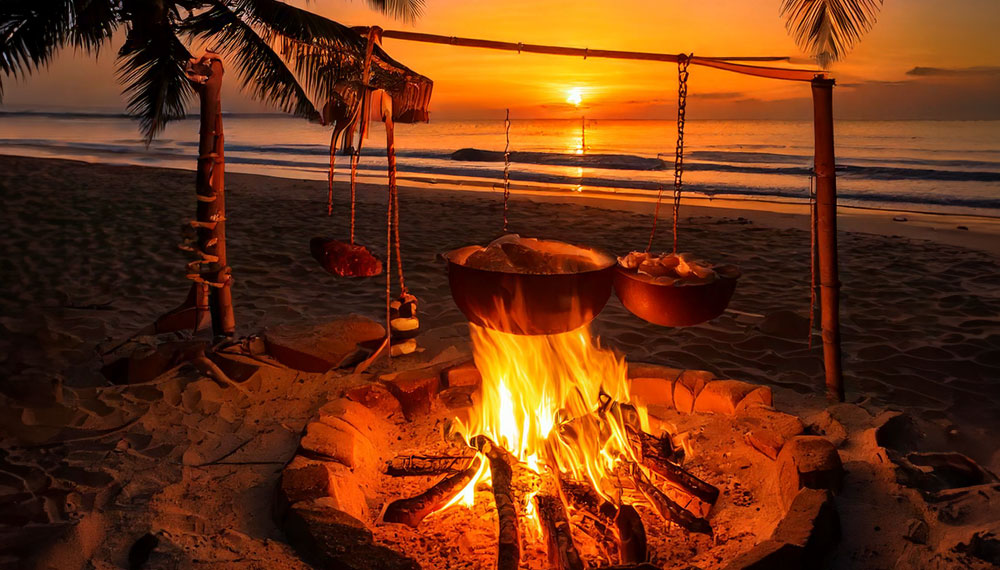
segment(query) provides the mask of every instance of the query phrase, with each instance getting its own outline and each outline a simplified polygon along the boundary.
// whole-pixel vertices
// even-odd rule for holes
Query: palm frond
[[[116,0],[74,0],[74,13],[70,33],[70,39],[75,46],[92,53],[97,53],[102,45],[109,40],[121,22],[120,3]]]
[[[411,23],[417,20],[422,14],[425,4],[425,0],[366,0],[366,3],[373,9],[405,22]]]
[[[242,14],[227,6],[224,2],[216,0],[210,9],[191,18],[184,25],[184,31],[195,37],[215,42],[214,49],[220,53],[230,56],[236,65],[244,89],[248,91],[256,98],[264,101],[288,113],[311,120],[319,120],[320,114],[304,88],[267,39],[273,36],[257,19],[256,26],[241,18]]]
[[[127,98],[127,110],[129,115],[138,121],[147,145],[163,130],[169,121],[183,118],[193,91],[185,72],[185,65],[192,56],[175,34],[169,18],[165,14],[147,21],[133,21],[124,45],[119,52],[117,72],[119,80],[124,84],[123,93]]]
[[[49,63],[56,50],[66,41],[71,25],[73,10],[72,0],[4,0],[0,5],[0,70],[5,76],[24,77]],[[0,77],[0,101],[3,94],[3,83]]]
[[[782,0],[780,12],[785,19],[786,28],[793,36],[799,48],[808,53],[824,68],[844,57],[876,22],[883,0]]]

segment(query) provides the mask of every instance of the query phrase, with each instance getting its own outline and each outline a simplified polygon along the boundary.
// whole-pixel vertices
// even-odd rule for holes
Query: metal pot
[[[479,246],[468,246],[443,255],[448,262],[449,285],[453,299],[468,320],[478,325],[510,333],[526,335],[553,334],[567,332],[589,323],[603,309],[611,295],[615,263],[614,257],[607,256],[607,265],[598,269],[575,273],[545,274],[531,274],[484,270],[463,265],[464,260]]]
[[[710,283],[699,285],[667,285],[650,282],[632,271],[616,266],[614,273],[614,288],[616,294],[626,308],[635,315],[651,323],[663,326],[690,326],[711,320],[721,315],[728,306],[735,289],[739,275],[738,270],[731,276],[722,276]]]

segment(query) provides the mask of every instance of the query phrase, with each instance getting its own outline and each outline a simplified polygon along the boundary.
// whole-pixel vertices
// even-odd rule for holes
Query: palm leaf
[[[248,91],[256,98],[275,106],[282,111],[314,121],[319,120],[320,115],[304,88],[270,43],[263,38],[271,35],[257,23],[257,29],[222,1],[216,0],[210,9],[186,21],[183,29],[194,37],[214,41],[214,50],[231,57],[237,68],[244,89]]]
[[[422,13],[425,5],[424,0],[366,0],[366,3],[373,9],[405,22],[411,23],[416,21]]]
[[[5,76],[24,77],[49,63],[56,50],[66,41],[71,25],[73,9],[71,0],[3,0],[0,4],[0,69]],[[0,80],[0,100],[3,94],[3,84]]]
[[[191,57],[190,53],[177,37],[169,17],[165,13],[146,21],[133,20],[125,43],[119,52],[117,73],[119,80],[124,84],[123,93],[127,98],[127,110],[129,115],[138,120],[147,145],[163,130],[168,122],[185,117],[185,109],[194,91],[185,74],[185,66]]]
[[[782,0],[780,12],[785,19],[786,28],[793,36],[799,48],[810,54],[824,68],[844,57],[876,22],[883,0]]]

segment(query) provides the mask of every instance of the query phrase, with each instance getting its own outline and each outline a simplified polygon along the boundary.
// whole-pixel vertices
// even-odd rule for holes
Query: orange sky
[[[583,47],[668,52],[684,51],[707,56],[748,55],[788,55],[801,57],[778,15],[779,0],[712,0],[685,3],[677,0],[553,1],[527,0],[428,0],[424,16],[411,26],[374,14],[359,0],[295,1],[345,24],[378,24],[384,27],[491,39]],[[837,112],[839,118],[1000,118],[1000,43],[995,39],[1000,20],[1000,3],[996,0],[887,0],[878,23],[861,45],[832,70],[838,79]],[[582,92],[584,112],[592,118],[671,118],[674,114],[677,72],[672,64],[588,59],[512,53],[386,40],[385,47],[393,56],[434,80],[433,118],[493,117],[509,106],[516,117],[575,117],[582,112],[566,102],[567,92],[575,88]],[[807,85],[754,78],[703,68],[691,68],[689,118],[809,118]],[[48,69],[17,85],[10,81],[4,107],[123,108],[112,70],[114,50],[108,49],[98,62],[71,52],[63,55]],[[233,111],[264,110],[238,93],[231,80],[224,107]]]

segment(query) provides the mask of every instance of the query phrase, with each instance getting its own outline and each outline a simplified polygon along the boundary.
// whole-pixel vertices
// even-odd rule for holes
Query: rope
[[[399,208],[395,151],[394,144],[394,122],[390,115],[385,121],[387,148],[389,191],[390,209],[391,217],[390,221],[392,228],[395,245],[396,261],[401,294],[407,294],[402,265],[399,232]],[[390,270],[387,265],[386,271]]]
[[[813,185],[814,179],[814,173],[811,171],[809,179],[810,232],[810,302],[808,336],[808,347],[811,348],[813,343],[813,333],[815,322],[815,312],[817,301],[817,249],[818,235],[817,204]]]
[[[509,107],[506,111],[506,115],[504,123],[505,129],[504,167],[503,174],[504,185],[503,212],[503,230],[505,234],[508,229],[508,204],[510,192],[510,180],[509,176],[510,166],[510,140],[509,135],[511,123],[510,118]]]
[[[373,27],[369,31],[361,81],[362,97],[360,102],[358,137],[351,160],[351,209],[350,232],[350,242],[353,246],[355,242],[356,196],[356,178],[363,141],[367,134],[367,127],[369,119],[369,83],[368,79],[374,46],[378,31]]]
[[[330,163],[328,177],[328,192],[327,215],[332,217],[333,207],[333,196],[334,180],[336,141],[336,128],[331,136],[330,151]],[[353,230],[352,232],[352,243],[353,241]]]
[[[686,115],[687,82],[689,76],[688,67],[694,55],[679,54],[677,59],[678,69],[678,99],[677,122],[677,135],[675,151],[674,172],[673,207],[672,217],[673,221],[673,253],[677,254],[679,210],[683,187],[684,149],[684,134]],[[653,224],[646,252],[650,252],[655,236],[663,191],[663,187],[661,185],[658,191]]]

